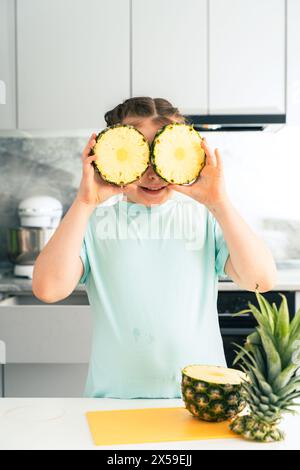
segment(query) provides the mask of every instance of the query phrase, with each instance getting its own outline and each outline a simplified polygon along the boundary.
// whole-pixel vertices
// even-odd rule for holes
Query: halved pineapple
[[[185,184],[193,182],[199,175],[205,164],[206,159],[204,150],[201,146],[202,139],[199,133],[190,125],[179,123],[173,123],[165,125],[156,135],[151,146],[151,161],[154,169],[161,178],[170,183],[177,184]]]
[[[121,186],[131,183],[140,178],[147,169],[150,162],[150,147],[148,142],[142,133],[133,126],[127,125],[116,124],[105,129],[99,133],[96,139],[96,143],[90,154],[96,154],[98,159],[93,162],[94,169],[99,172],[102,178],[108,182]]]
[[[242,395],[242,384],[246,377],[244,373],[238,370],[218,366],[196,365],[190,365],[182,369],[182,381],[181,385],[182,397],[187,409],[197,418],[207,421],[224,421],[237,415],[245,406],[245,401]]]

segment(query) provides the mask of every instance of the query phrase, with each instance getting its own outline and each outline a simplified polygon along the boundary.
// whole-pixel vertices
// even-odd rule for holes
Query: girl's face
[[[126,195],[128,201],[150,206],[153,204],[161,204],[167,200],[171,195],[173,190],[169,188],[169,184],[158,176],[154,171],[151,165],[150,165],[142,177],[134,183],[132,183],[124,187],[124,195]],[[139,130],[143,134],[151,145],[156,133],[162,126],[153,122],[150,118],[140,118],[128,117],[123,119],[122,124],[127,124],[132,125]]]

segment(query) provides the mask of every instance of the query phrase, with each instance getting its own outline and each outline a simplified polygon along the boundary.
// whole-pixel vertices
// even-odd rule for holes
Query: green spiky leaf
[[[289,341],[290,327],[290,322],[288,305],[286,297],[280,293],[282,300],[278,313],[277,321],[275,329],[275,334],[276,342],[280,356],[283,357],[283,354],[287,346]]]
[[[255,294],[260,307],[261,313],[268,322],[272,333],[274,333],[275,327],[275,321],[276,319],[272,308],[268,301],[256,290]]]
[[[276,393],[280,393],[280,390],[287,385],[294,374],[298,368],[298,366],[292,363],[291,363],[280,373],[273,383],[273,388],[275,392]]]
[[[295,332],[298,328],[300,324],[300,307],[295,314],[290,324],[290,334],[291,338],[293,336]]]

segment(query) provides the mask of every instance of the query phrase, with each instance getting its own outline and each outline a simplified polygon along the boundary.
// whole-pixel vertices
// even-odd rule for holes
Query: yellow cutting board
[[[130,444],[152,442],[216,439],[220,439],[237,438],[238,436],[231,431],[228,426],[228,421],[217,423],[213,423],[202,421],[193,416],[185,407],[173,407],[165,408],[125,409],[117,410],[91,411],[86,413],[87,419],[95,445],[102,445]]]

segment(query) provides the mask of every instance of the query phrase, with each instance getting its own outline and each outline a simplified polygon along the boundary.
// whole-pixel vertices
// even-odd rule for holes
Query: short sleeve
[[[215,249],[215,269],[217,274],[221,276],[226,276],[226,272],[224,270],[225,265],[228,257],[229,255],[229,250],[221,229],[219,224],[215,218],[213,218],[214,220],[214,227]]]
[[[88,275],[90,271],[90,265],[88,256],[86,243],[85,238],[84,238],[82,243],[80,253],[80,257],[83,263],[84,269],[84,271],[80,279],[79,280],[79,284],[83,284],[86,282]]]

